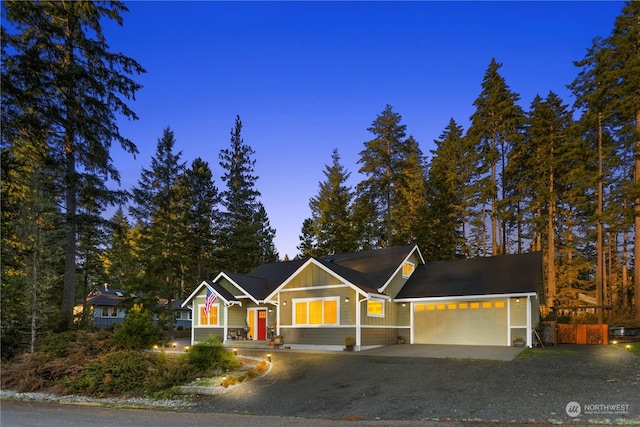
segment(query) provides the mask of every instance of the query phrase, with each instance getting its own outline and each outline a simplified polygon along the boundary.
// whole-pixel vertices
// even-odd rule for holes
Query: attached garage
[[[411,303],[411,343],[428,344],[491,345],[508,346],[517,337],[523,338],[530,347],[532,343],[532,332],[538,321],[538,304],[542,294],[541,253],[522,254],[429,263],[420,265],[396,297],[395,302]]]
[[[423,344],[453,344],[476,345],[505,345],[509,343],[508,330],[507,300],[462,301],[419,302],[413,304],[414,343]]]

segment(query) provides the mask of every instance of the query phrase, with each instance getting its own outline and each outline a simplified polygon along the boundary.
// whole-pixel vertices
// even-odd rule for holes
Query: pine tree
[[[351,252],[356,249],[356,241],[353,231],[351,216],[353,194],[351,188],[346,183],[351,175],[340,162],[340,156],[336,148],[332,153],[332,165],[325,165],[324,173],[326,180],[319,183],[319,189],[318,194],[310,199],[309,204],[311,211],[311,217],[305,229],[312,233],[309,237],[316,243],[313,249],[307,247],[307,254],[312,253],[316,256],[325,256],[329,254]]]
[[[523,113],[521,109],[516,103],[519,99],[518,95],[510,90],[504,79],[498,72],[502,65],[492,59],[482,82],[482,92],[474,102],[476,110],[471,117],[471,125],[467,134],[476,146],[476,151],[481,154],[478,170],[479,174],[478,181],[484,189],[482,206],[487,201],[490,207],[492,253],[495,255],[508,252],[507,209],[500,201],[504,200],[507,189],[508,178],[505,173],[506,161],[511,145],[519,139],[523,120]]]
[[[222,199],[221,204],[225,209],[221,214],[221,223],[220,232],[217,239],[222,268],[239,273],[246,273],[261,264],[264,259],[273,257],[273,238],[275,231],[269,227],[266,212],[258,200],[260,194],[255,185],[258,178],[254,173],[255,161],[252,157],[255,152],[250,146],[245,144],[241,135],[242,123],[238,115],[231,131],[231,142],[229,148],[221,150],[219,155],[220,165],[225,171],[221,179],[226,183],[226,189],[221,193]]]
[[[123,99],[132,99],[141,86],[128,76],[145,72],[139,64],[122,54],[109,52],[100,22],[106,18],[122,24],[121,14],[127,10],[123,3],[116,1],[107,3],[97,2],[51,1],[36,2],[6,1],[3,5],[3,15],[12,26],[2,28],[2,144],[12,144],[32,127],[46,130],[46,139],[39,141],[46,145],[53,161],[48,167],[55,174],[57,186],[53,194],[60,197],[65,215],[65,272],[61,303],[62,329],[71,327],[76,294],[76,264],[78,227],[82,218],[78,215],[79,195],[85,183],[90,182],[97,200],[104,206],[114,201],[114,195],[106,186],[107,179],[120,180],[109,154],[111,144],[117,141],[127,152],[136,153],[135,145],[120,134],[117,124],[117,116],[136,120],[136,116]],[[17,32],[10,33],[6,28],[13,28]]]

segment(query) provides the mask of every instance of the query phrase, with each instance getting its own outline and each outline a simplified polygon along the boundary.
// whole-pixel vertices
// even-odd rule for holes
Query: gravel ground
[[[41,401],[85,404],[89,402],[110,406],[159,407],[178,411],[285,417],[300,417],[308,419],[349,421],[356,425],[383,425],[386,419],[394,425],[414,425],[419,421],[442,422],[453,426],[453,421],[496,424],[563,424],[574,425],[597,424],[640,425],[640,358],[614,346],[578,346],[565,345],[552,348],[527,350],[513,361],[374,356],[334,353],[308,353],[289,351],[273,351],[273,365],[268,375],[225,391],[222,395],[199,397],[192,403],[176,400],[155,401],[146,399],[93,399],[80,396],[57,396],[35,393],[16,394],[10,391],[2,391],[1,397]],[[570,402],[578,402],[582,413],[572,418],[565,410]],[[254,356],[262,356],[264,352],[255,352]],[[253,355],[249,349],[242,354]]]
[[[374,420],[446,420],[515,423],[549,423],[553,424],[604,423],[640,425],[640,358],[614,346],[579,346],[564,345],[552,348],[527,350],[511,362],[463,359],[437,359],[414,357],[390,357],[288,352],[274,352],[273,368],[269,375],[219,396],[199,397],[195,411],[263,415],[273,415],[331,419]],[[569,416],[565,408],[571,401],[580,404],[581,413],[575,417]]]

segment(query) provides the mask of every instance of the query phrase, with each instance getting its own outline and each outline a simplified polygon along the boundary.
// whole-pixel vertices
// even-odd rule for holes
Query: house
[[[135,298],[138,296],[122,289],[111,288],[106,284],[103,286],[98,286],[93,288],[87,296],[86,305],[90,308],[93,325],[99,328],[106,329],[111,328],[123,321],[126,315],[126,307],[125,300],[128,298]],[[174,328],[190,329],[192,323],[191,318],[192,314],[191,310],[183,306],[183,300],[173,300],[171,305],[174,315]],[[166,306],[168,300],[161,300],[157,302],[161,306]],[[156,315],[153,319],[157,321]]]
[[[357,349],[396,344],[399,336],[411,343],[428,343],[508,346],[517,337],[523,337],[532,346],[532,331],[538,322],[540,301],[542,301],[542,256],[537,253],[426,263],[417,246],[403,246],[318,258],[263,264],[245,275],[222,272],[212,280],[205,280],[185,299],[183,306],[193,309],[192,343],[198,342],[214,334],[226,341],[237,339],[267,340],[276,335],[282,336],[284,343],[293,348],[308,348],[343,349],[346,336],[354,336]]]
[[[92,324],[97,327],[105,329],[112,327],[116,324],[121,323],[126,315],[126,311],[122,304],[125,298],[126,291],[115,288],[109,288],[107,284],[102,287],[98,286],[93,288],[87,296],[86,305],[91,308]]]

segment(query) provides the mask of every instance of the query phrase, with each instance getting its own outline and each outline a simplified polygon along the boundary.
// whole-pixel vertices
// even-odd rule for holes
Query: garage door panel
[[[466,302],[449,302],[434,304],[414,304],[414,343],[437,344],[501,345],[507,345],[507,322],[506,301],[502,300]]]

